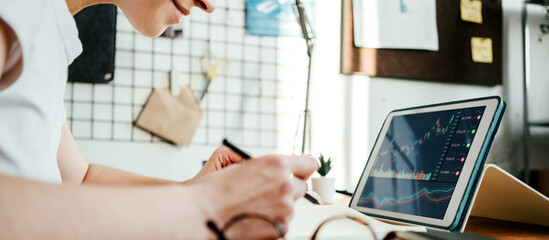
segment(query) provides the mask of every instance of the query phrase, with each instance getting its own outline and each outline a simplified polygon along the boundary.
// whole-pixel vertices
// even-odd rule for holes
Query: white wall
[[[313,153],[321,152],[334,157],[336,162],[333,175],[337,177],[336,187],[351,189],[358,180],[384,118],[393,109],[432,103],[495,95],[500,95],[508,104],[507,112],[487,161],[495,163],[514,174],[519,174],[522,164],[522,78],[521,0],[503,0],[503,85],[489,87],[468,85],[432,83],[417,81],[339,75],[341,18],[341,6],[339,1],[318,0],[318,16],[330,16],[319,18],[317,29],[318,40],[315,51],[315,56],[312,93],[313,135]],[[544,61],[545,66],[549,67],[549,61]]]
[[[530,106],[528,112],[530,122],[549,122],[549,94],[546,93],[549,88],[549,34],[542,34],[539,29],[539,23],[544,22],[546,9],[540,6],[534,5],[528,5],[528,11],[529,15],[527,23],[529,28],[526,35],[528,44],[526,51],[526,57],[529,68],[527,71],[528,105]],[[531,164],[531,169],[549,169],[549,163],[546,158],[549,154],[549,128],[543,128],[535,127],[530,129],[531,139],[529,146],[530,159],[532,159]]]

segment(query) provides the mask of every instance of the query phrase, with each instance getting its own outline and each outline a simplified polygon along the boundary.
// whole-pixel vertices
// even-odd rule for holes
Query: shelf
[[[549,122],[531,122],[528,124],[532,127],[549,127]]]
[[[523,1],[528,4],[532,4],[543,5],[541,6],[545,5],[545,1],[543,0],[525,0],[527,1]]]

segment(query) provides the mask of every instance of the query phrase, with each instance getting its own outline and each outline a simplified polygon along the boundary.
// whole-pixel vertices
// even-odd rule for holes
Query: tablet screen
[[[383,140],[374,162],[356,206],[439,219],[444,218],[446,212],[475,135],[485,111],[485,106],[470,108],[394,116],[389,125]]]

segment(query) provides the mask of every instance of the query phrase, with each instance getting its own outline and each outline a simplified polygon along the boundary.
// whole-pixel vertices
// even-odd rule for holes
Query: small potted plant
[[[320,166],[317,171],[321,177],[312,178],[312,185],[313,191],[319,194],[322,199],[324,203],[333,203],[333,196],[335,192],[335,178],[330,178],[326,177],[332,168],[332,161],[331,157],[325,159],[324,155],[321,153],[319,158]]]

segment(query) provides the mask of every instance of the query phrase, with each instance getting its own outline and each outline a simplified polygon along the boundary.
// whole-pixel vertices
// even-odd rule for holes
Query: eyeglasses
[[[264,229],[263,235],[265,235],[271,238],[283,239],[285,234],[283,226],[279,221],[272,218],[266,215],[253,213],[245,213],[236,216],[230,219],[222,228],[218,228],[213,221],[207,221],[207,227],[214,232],[217,236],[218,240],[228,240],[233,237],[235,237],[233,233],[242,227],[258,229]],[[240,226],[239,223],[244,223]]]
[[[232,238],[243,238],[233,235],[235,226],[244,222],[245,221],[254,221],[256,226],[260,222],[266,230],[262,233],[269,238],[284,239],[285,233],[283,226],[279,221],[263,214],[251,213],[244,213],[231,218],[222,228],[218,228],[213,221],[208,221],[206,226],[217,235],[218,240],[228,240]],[[372,234],[372,239],[377,240],[373,230],[367,222],[357,217],[344,215],[338,215],[329,218],[320,223],[311,237],[311,240],[316,240],[322,227],[333,221],[345,219],[350,220],[365,226]],[[248,223],[240,226],[250,229],[253,224]],[[255,229],[259,228],[253,227]]]

